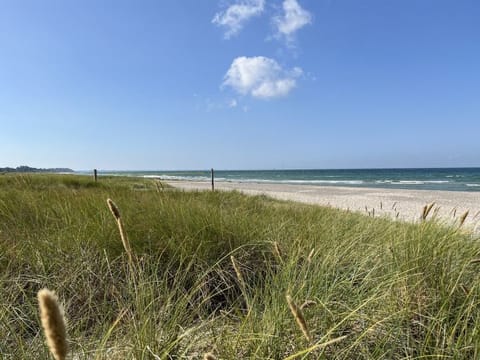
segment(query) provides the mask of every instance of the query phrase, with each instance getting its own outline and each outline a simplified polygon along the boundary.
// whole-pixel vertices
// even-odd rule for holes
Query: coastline
[[[410,222],[418,222],[424,206],[434,202],[438,219],[448,225],[458,224],[462,215],[469,211],[464,226],[476,232],[480,232],[480,192],[445,191],[439,190],[416,190],[349,187],[282,184],[247,183],[241,182],[215,182],[215,189],[225,191],[236,190],[249,195],[266,195],[276,199],[294,201],[303,203],[334,207],[340,209],[361,212],[367,215],[392,218]],[[193,191],[198,190],[211,190],[211,182],[203,181],[170,180],[165,182],[176,188]]]

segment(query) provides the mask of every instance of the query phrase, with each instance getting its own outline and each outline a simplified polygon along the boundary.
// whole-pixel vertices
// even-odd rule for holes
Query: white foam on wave
[[[449,183],[449,181],[447,180],[399,180],[397,181],[393,180],[378,180],[374,183],[381,184],[404,185],[415,185],[436,184],[442,184]]]
[[[216,177],[214,181],[223,182],[255,183],[266,183],[273,184],[277,183],[286,184],[303,184],[307,185],[320,184],[333,184],[356,185],[360,185],[366,183],[361,180],[291,180],[287,179],[283,180],[267,179],[249,179],[241,178],[235,179],[220,177]],[[212,178],[205,176],[181,176],[173,175],[160,174],[156,175],[143,175],[144,178],[148,178],[169,181],[210,181]]]
[[[364,184],[364,181],[360,180],[288,180],[285,182],[294,183],[300,183],[321,184],[348,184],[355,185]]]
[[[260,183],[283,184],[302,184],[306,185],[319,184],[338,184],[353,185],[357,185],[364,184],[364,181],[360,180],[287,180],[289,179],[283,180],[261,179],[227,179],[226,181],[230,182],[251,183]]]
[[[166,175],[163,174],[159,175],[143,175],[144,178],[149,178],[161,180],[172,181],[178,180],[189,181],[208,181],[212,178],[204,176],[180,176]],[[224,178],[219,178],[215,179],[220,181]]]
[[[237,178],[215,177],[215,181],[220,182],[258,183],[273,184],[287,184],[310,185],[343,185],[347,186],[352,185],[366,185],[370,184],[385,185],[399,185],[404,186],[413,185],[411,186],[425,185],[444,184],[455,183],[454,181],[444,180],[396,180],[388,179],[371,181],[373,180],[337,180],[315,179],[310,180],[292,179],[279,179]],[[211,180],[211,176],[190,175],[192,176],[185,175],[151,174],[143,175],[144,178],[148,178],[169,181],[192,181],[207,182]],[[468,187],[480,187],[480,183],[469,183],[464,185]]]

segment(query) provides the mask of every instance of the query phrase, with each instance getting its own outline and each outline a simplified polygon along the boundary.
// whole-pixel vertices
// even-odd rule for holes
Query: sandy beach
[[[246,194],[255,195],[263,194],[277,199],[295,201],[305,203],[336,207],[342,209],[356,211],[372,216],[385,216],[406,221],[418,221],[425,205],[435,203],[434,209],[439,219],[449,224],[458,224],[460,217],[469,211],[468,215],[465,221],[465,226],[480,232],[480,192],[441,191],[367,188],[297,185],[230,182],[215,182],[215,189],[224,191],[237,190]],[[210,190],[212,185],[208,182],[192,181],[168,181],[168,185],[186,190]]]

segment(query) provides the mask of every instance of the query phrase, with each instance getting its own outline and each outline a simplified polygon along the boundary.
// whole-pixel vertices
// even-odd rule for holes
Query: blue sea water
[[[480,168],[421,168],[417,169],[352,169],[318,170],[245,170],[238,171],[220,170],[215,171],[215,181],[232,182],[274,183],[306,185],[331,186],[367,187],[399,189],[441,190],[450,191],[480,191]],[[210,181],[210,170],[204,171],[100,171],[99,174],[122,175],[169,180],[181,180]]]

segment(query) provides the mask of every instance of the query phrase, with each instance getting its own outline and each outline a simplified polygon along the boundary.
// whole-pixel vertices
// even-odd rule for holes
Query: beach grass
[[[50,359],[38,312],[37,292],[45,288],[53,290],[63,306],[70,359],[420,359],[433,358],[480,359],[480,239],[462,228],[442,226],[430,218],[415,224],[370,217],[357,213],[329,208],[274,200],[264,196],[247,196],[237,192],[182,191],[145,179],[118,177],[101,177],[97,183],[87,176],[63,175],[0,175],[0,353],[4,359]],[[113,201],[121,215],[123,236],[107,204],[107,198]]]

